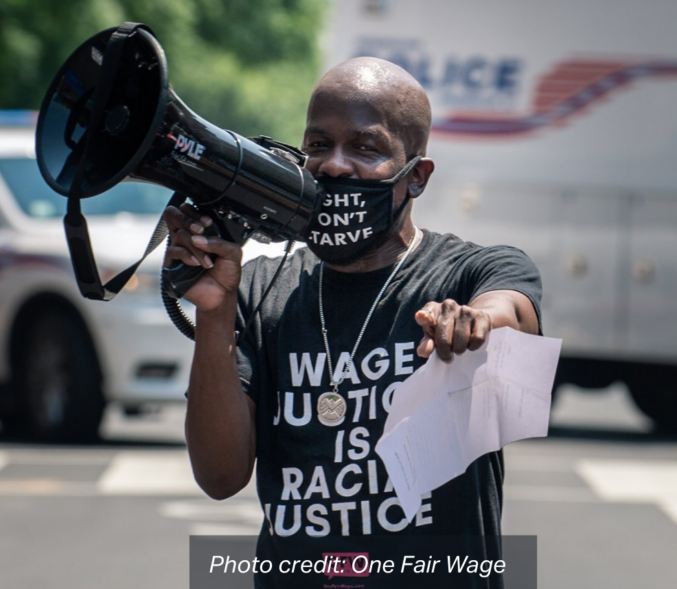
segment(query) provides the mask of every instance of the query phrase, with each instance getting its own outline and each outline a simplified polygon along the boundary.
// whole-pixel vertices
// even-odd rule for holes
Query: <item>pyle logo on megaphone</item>
[[[181,134],[179,134],[174,150],[186,155],[197,161],[201,160],[201,155],[205,150],[205,146],[196,142],[195,140],[188,138]]]

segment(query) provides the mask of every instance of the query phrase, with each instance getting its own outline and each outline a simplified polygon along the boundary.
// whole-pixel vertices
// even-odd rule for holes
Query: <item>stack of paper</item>
[[[421,505],[421,495],[431,491],[463,473],[474,460],[486,453],[497,450],[517,439],[547,436],[552,389],[562,340],[530,335],[505,327],[491,331],[485,343],[479,350],[455,356],[450,364],[446,364],[433,353],[428,362],[413,374],[397,389],[383,434],[375,449],[383,460],[408,520],[412,520]]]

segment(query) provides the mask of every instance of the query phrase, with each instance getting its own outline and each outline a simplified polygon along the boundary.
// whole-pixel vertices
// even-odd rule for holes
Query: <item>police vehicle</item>
[[[419,225],[486,245],[505,243],[524,249],[540,267],[544,282],[543,323],[547,335],[563,338],[563,353],[557,380],[592,389],[623,381],[639,408],[665,429],[677,431],[677,117],[674,110],[677,103],[677,3],[618,0],[544,3],[533,0],[487,3],[435,0],[348,0],[336,4],[327,68],[354,56],[369,55],[395,61],[414,75],[427,90],[433,106],[433,135],[428,153],[438,164],[425,195],[415,203],[414,216]]]

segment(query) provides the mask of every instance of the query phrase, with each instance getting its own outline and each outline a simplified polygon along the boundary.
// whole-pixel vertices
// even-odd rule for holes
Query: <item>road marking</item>
[[[512,455],[506,454],[505,459],[506,471],[522,471],[529,472],[533,471],[544,472],[573,472],[576,460],[571,458],[534,455]]]
[[[113,453],[58,452],[54,451],[0,451],[0,471],[9,464],[88,465],[109,464],[97,482],[70,481],[49,477],[38,477],[26,479],[0,479],[0,496],[55,496],[68,497],[121,496],[197,496],[202,498],[165,502],[160,507],[160,515],[191,521],[190,533],[198,535],[246,535],[258,533],[263,519],[256,497],[254,478],[236,497],[224,502],[213,502],[207,499],[194,481],[186,450],[174,451],[157,450],[147,451],[132,450]],[[607,458],[577,460],[566,457],[537,455],[506,456],[507,469],[517,472],[574,472],[588,485],[584,487],[526,485],[504,485],[505,500],[560,503],[598,503],[602,502],[655,504],[677,525],[677,461],[654,461],[622,460]]]
[[[672,501],[670,502],[663,502],[660,506],[664,512],[669,517],[677,524],[677,501]]]
[[[230,522],[246,523],[259,527],[263,521],[263,513],[258,502],[229,500],[220,503],[201,500],[191,500],[189,501],[176,501],[163,503],[160,507],[160,512],[162,516],[180,519],[191,519],[195,520],[206,519],[210,521],[226,520]]]
[[[531,501],[552,502],[575,503],[600,503],[601,501],[590,489],[579,487],[565,487],[537,486],[503,485],[505,500],[518,501]]]
[[[12,464],[33,465],[46,465],[87,466],[91,465],[95,466],[108,464],[115,453],[108,452],[106,453],[65,453],[61,451],[42,451],[40,452],[15,452],[7,453]]]
[[[588,459],[579,461],[576,466],[576,471],[597,495],[607,501],[625,503],[670,503],[677,500],[677,462],[671,461],[641,461]]]
[[[189,535],[201,535],[218,536],[222,535],[247,536],[256,536],[260,533],[261,526],[250,526],[231,524],[227,525],[219,524],[211,524],[197,523],[190,526],[189,531]]]
[[[49,478],[32,478],[30,479],[10,479],[0,480],[0,496],[95,496],[99,494],[95,483],[66,481]]]
[[[168,452],[153,452],[127,451],[118,453],[98,481],[98,490],[105,495],[204,495],[194,480],[186,451]]]

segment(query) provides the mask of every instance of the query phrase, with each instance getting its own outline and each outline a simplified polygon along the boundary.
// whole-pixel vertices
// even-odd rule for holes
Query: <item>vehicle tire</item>
[[[631,395],[635,404],[646,415],[653,420],[659,430],[672,434],[677,434],[677,388],[673,379],[669,381],[653,386],[639,386],[636,384],[630,388]]]
[[[84,442],[96,440],[105,405],[102,393],[101,374],[97,358],[90,336],[80,319],[71,310],[60,308],[51,308],[35,312],[19,326],[14,366],[16,387],[22,414],[26,421],[29,435],[44,441]]]

